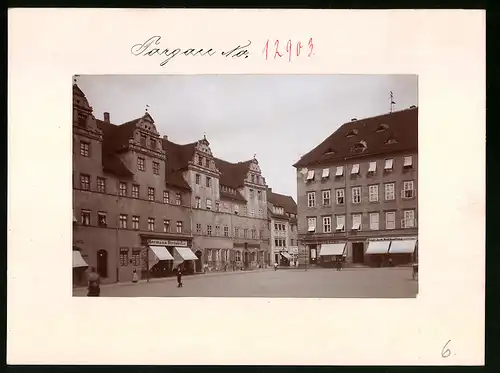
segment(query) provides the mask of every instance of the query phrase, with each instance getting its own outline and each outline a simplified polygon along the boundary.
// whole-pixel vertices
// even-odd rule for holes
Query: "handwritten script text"
[[[153,36],[141,43],[136,44],[131,47],[131,53],[135,56],[145,56],[152,57],[157,56],[161,58],[160,66],[164,66],[173,59],[178,56],[211,57],[219,55],[226,58],[248,58],[250,54],[248,47],[252,44],[249,39],[246,44],[236,46],[223,51],[219,51],[214,48],[165,48],[161,46],[161,36]]]

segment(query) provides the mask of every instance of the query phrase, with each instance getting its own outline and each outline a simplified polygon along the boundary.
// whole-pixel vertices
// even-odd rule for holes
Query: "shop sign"
[[[181,246],[185,247],[189,245],[187,241],[176,240],[172,240],[152,239],[148,239],[147,242],[148,245],[167,246],[176,246],[181,247]]]

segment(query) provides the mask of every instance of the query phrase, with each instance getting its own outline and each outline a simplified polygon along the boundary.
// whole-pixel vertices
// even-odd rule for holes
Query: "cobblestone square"
[[[418,290],[418,282],[412,279],[412,269],[407,267],[400,268],[349,268],[338,271],[331,269],[287,269],[221,273],[210,273],[183,277],[183,287],[179,289],[175,278],[160,279],[132,284],[119,284],[101,287],[101,296],[108,297],[265,297],[276,298],[280,297],[297,298],[405,298],[416,297]],[[85,296],[86,290],[81,288],[73,290],[75,296]]]

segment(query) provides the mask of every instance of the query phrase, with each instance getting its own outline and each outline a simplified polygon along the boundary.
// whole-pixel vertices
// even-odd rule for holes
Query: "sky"
[[[303,155],[313,149],[344,123],[354,118],[360,119],[387,113],[390,109],[390,91],[393,92],[395,104],[393,110],[402,110],[418,104],[417,75],[412,75],[83,75],[78,78],[78,83],[93,108],[95,117],[102,120],[104,112],[109,112],[112,124],[120,124],[145,115],[146,105],[161,136],[168,135],[170,141],[181,144],[194,142],[206,136],[214,156],[230,162],[247,161],[255,154],[267,183],[274,192],[292,196],[297,201],[296,170],[292,165]]]

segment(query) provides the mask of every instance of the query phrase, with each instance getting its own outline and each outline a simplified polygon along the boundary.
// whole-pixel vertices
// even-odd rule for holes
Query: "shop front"
[[[382,267],[388,265],[388,254],[390,243],[390,238],[385,238],[381,239],[372,239],[367,241],[367,248],[365,252],[365,263],[372,267]]]
[[[385,238],[371,239],[367,240],[367,248],[365,254],[368,264],[373,267],[381,267],[403,265],[411,264],[412,262],[416,262],[416,257],[417,237],[383,237]]]
[[[233,251],[238,254],[235,255],[236,259],[240,259],[241,261],[235,260],[235,265],[244,269],[255,269],[257,268],[262,264],[258,262],[261,255],[258,255],[261,251],[260,243],[254,242],[245,242],[241,243],[235,242],[233,245]]]
[[[416,257],[417,237],[408,237],[406,238],[402,237],[396,239],[391,240],[391,244],[389,248],[389,256],[392,260],[393,265],[405,265],[417,262]]]
[[[141,241],[144,248],[142,252],[142,269],[141,278],[157,278],[174,276],[180,266],[184,274],[195,273],[196,261],[200,260],[192,251],[190,248],[192,240],[189,238],[177,239],[153,238],[150,236],[141,236]]]
[[[319,254],[319,265],[323,267],[331,268],[335,266],[338,262],[343,262],[346,255],[346,251],[347,243],[345,242],[335,242],[333,243],[321,244]]]

